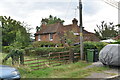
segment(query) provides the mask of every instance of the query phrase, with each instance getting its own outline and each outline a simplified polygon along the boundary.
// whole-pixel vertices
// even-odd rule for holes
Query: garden
[[[18,68],[18,70],[19,70],[22,77],[23,78],[83,78],[89,75],[91,74],[89,73],[96,71],[96,72],[100,72],[104,70],[108,70],[110,68],[106,67],[95,67],[88,69],[83,69],[86,67],[92,64],[91,62],[83,61],[82,62],[79,57],[79,60],[77,62],[67,63],[61,64],[63,65],[55,66],[50,66],[40,69],[36,70],[32,70],[34,69],[29,65],[23,65],[27,63],[24,62],[24,64],[20,64],[20,62],[13,65],[12,64],[12,58],[10,57],[6,60],[5,64],[4,62],[3,64],[11,66]],[[33,44],[29,45],[29,47],[27,47],[21,50],[24,54],[24,61],[27,60],[35,59],[36,57],[40,57],[45,58],[41,60],[37,60],[40,61],[38,62],[43,61],[43,62],[49,59],[45,59],[47,55],[49,54],[47,53],[56,52],[60,52],[69,51],[71,49],[74,51],[72,52],[78,53],[80,52],[79,49],[80,46],[79,45],[70,47],[56,47],[58,48],[52,47],[39,47],[39,45],[35,46],[34,42]],[[84,42],[84,51],[86,54],[86,50],[89,49],[97,48],[99,52],[106,44],[107,43],[95,42]],[[5,59],[6,56],[13,53],[9,53],[10,49],[11,51],[11,47],[9,46],[10,47],[6,46],[8,47],[4,47],[3,51],[5,52],[0,54],[1,56],[2,54],[2,56],[1,60]],[[37,63],[34,61],[32,61],[32,63]],[[41,63],[40,63],[36,65],[41,65]],[[28,63],[30,63],[29,61]],[[45,64],[44,62],[43,64]],[[33,66],[35,66],[34,64]]]

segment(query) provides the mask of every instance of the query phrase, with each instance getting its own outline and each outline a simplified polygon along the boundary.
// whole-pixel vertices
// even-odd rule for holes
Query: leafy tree
[[[30,35],[27,31],[26,26],[22,26],[25,25],[19,21],[17,21],[13,19],[11,19],[10,15],[9,17],[3,16],[1,16],[1,20],[0,20],[2,23],[2,28],[1,26],[2,30],[2,45],[5,46],[15,45],[15,42],[18,46],[27,46],[29,43],[30,39]],[[22,44],[20,45],[19,44]]]
[[[49,24],[53,24],[57,22],[63,23],[64,21],[65,20],[60,20],[62,19],[55,17],[57,16],[53,17],[51,14],[49,17],[50,18],[45,18],[41,20],[41,23],[44,23],[48,25]]]
[[[101,25],[97,25],[98,30],[94,29],[96,36],[97,36],[101,39],[108,39],[114,37],[118,35],[118,30],[117,32],[116,27],[117,26],[113,25],[113,22],[109,22],[109,24],[107,24],[104,20],[103,22],[102,20]]]

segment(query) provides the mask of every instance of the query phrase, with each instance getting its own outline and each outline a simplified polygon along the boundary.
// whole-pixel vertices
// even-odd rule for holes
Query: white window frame
[[[79,33],[74,33],[74,35],[79,36]]]
[[[38,37],[38,41],[41,41],[41,38],[39,34]]]
[[[52,41],[53,41],[53,34],[49,34],[49,40]]]

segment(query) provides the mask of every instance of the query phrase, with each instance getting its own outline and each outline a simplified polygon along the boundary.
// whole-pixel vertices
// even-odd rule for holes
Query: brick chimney
[[[73,24],[77,25],[78,21],[75,17],[72,21]]]
[[[47,26],[46,25],[45,23],[42,23],[41,26],[43,29]]]

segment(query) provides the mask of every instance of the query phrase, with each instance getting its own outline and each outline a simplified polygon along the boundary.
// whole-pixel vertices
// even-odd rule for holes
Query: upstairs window
[[[52,41],[53,39],[53,34],[49,34],[49,40]]]
[[[67,39],[65,37],[65,43],[67,43]]]

